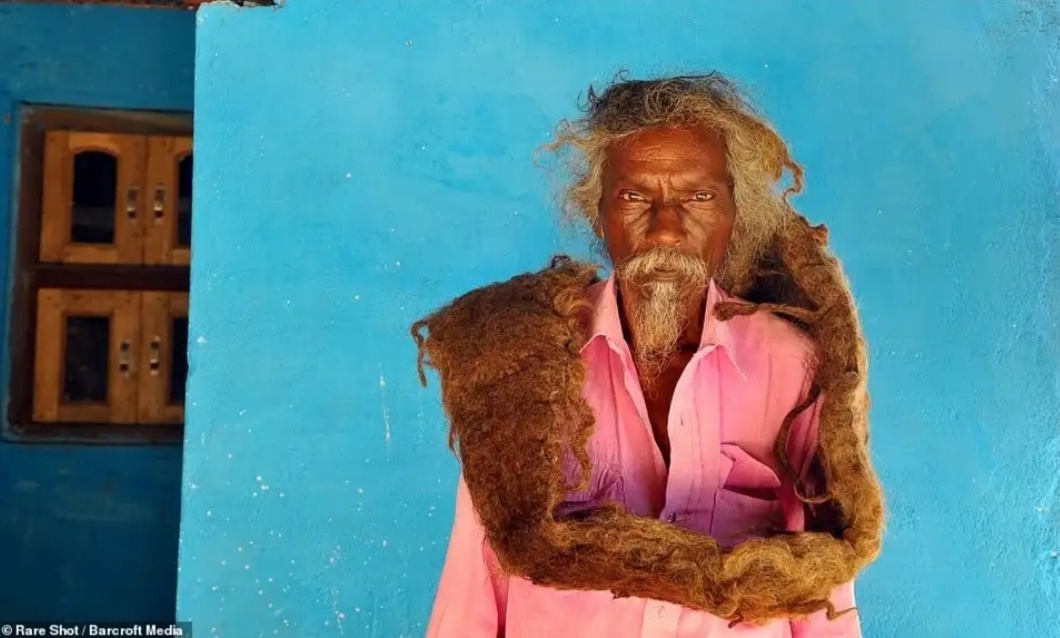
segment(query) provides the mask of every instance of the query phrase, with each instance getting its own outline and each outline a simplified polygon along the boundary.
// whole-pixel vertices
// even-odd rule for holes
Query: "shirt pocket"
[[[711,534],[722,546],[731,547],[746,539],[762,535],[771,530],[784,527],[783,509],[779,491],[782,482],[771,468],[753,457],[737,445],[724,443],[721,448],[721,486],[716,495],[714,516],[712,521]]]
[[[567,492],[563,500],[557,507],[555,514],[557,519],[574,518],[585,515],[609,503],[625,507],[625,494],[622,474],[618,468],[610,464],[600,464],[593,467],[588,487],[584,490]]]

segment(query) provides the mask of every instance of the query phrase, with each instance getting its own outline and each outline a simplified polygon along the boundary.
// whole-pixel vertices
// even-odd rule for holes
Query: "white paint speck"
[[[207,343],[207,339],[203,336],[199,336],[196,340],[198,344],[202,345]]]
[[[386,386],[386,381],[382,369],[381,363],[378,364],[380,374],[379,379],[382,406],[383,418],[385,430],[385,440],[388,445],[391,441],[391,428],[389,416],[389,411],[386,399],[386,394],[385,390]]]

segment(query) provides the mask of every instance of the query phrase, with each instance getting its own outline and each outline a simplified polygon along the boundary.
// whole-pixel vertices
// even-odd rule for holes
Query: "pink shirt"
[[[810,382],[812,345],[794,326],[765,312],[718,322],[711,311],[718,302],[732,299],[711,282],[707,297],[706,320],[699,348],[680,377],[672,399],[668,427],[672,453],[668,472],[653,436],[637,374],[621,326],[613,277],[590,290],[595,305],[592,336],[581,352],[587,374],[584,393],[598,423],[589,447],[594,468],[588,491],[568,494],[563,509],[571,513],[612,498],[634,513],[658,518],[711,535],[725,545],[754,535],[754,527],[777,519],[790,530],[802,530],[805,520],[793,486],[773,458],[772,449],[784,417],[804,396]],[[760,638],[861,638],[856,611],[829,622],[822,611],[801,622],[774,621],[762,626],[742,624],[732,628],[720,617],[663,602],[636,598],[615,599],[610,592],[559,591],[534,585],[524,579],[503,576],[475,513],[463,480],[458,485],[455,518],[449,548],[427,634],[427,638],[692,638],[719,637]],[[788,454],[794,468],[806,476],[816,444],[819,403],[798,417],[789,435]],[[852,582],[834,592],[833,602],[839,611],[855,606]]]

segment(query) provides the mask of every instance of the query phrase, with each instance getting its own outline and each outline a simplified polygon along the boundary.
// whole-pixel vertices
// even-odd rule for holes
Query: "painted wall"
[[[808,189],[797,205],[830,227],[860,302],[873,356],[874,449],[892,510],[885,554],[860,582],[866,636],[905,638],[1060,636],[1060,457],[1056,246],[1060,136],[1056,68],[1060,15],[1051,3],[1010,0],[637,2],[612,0],[560,3],[402,0],[384,5],[336,0],[290,0],[280,10],[211,5],[198,13],[196,80],[197,152],[189,424],[186,444],[178,615],[219,636],[350,636],[388,638],[422,635],[449,532],[456,466],[446,450],[436,385],[420,390],[408,325],[416,318],[468,288],[540,266],[564,243],[532,153],[591,82],[605,81],[622,65],[637,75],[721,68],[747,82],[808,170]]]
[[[100,446],[23,444],[0,439],[0,618],[48,621],[104,618],[124,620],[168,619],[174,616],[181,457],[180,446]],[[9,281],[15,187],[18,107],[21,103],[191,111],[193,90],[194,15],[185,12],[60,5],[0,4],[0,229],[0,280]],[[6,338],[0,341],[4,391],[8,378]],[[7,323],[8,307],[1,304],[0,321]]]

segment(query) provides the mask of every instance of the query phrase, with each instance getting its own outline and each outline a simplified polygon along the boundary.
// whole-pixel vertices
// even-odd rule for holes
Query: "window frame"
[[[16,171],[13,183],[11,258],[7,361],[6,418],[1,431],[4,439],[32,442],[133,443],[182,443],[184,424],[89,424],[41,423],[33,420],[33,400],[35,381],[37,290],[41,288],[75,288],[91,290],[190,292],[190,267],[186,265],[130,265],[52,264],[39,262],[41,231],[45,133],[53,129],[120,134],[193,136],[193,114],[185,112],[136,111],[21,104],[18,111],[19,125],[15,141]]]

